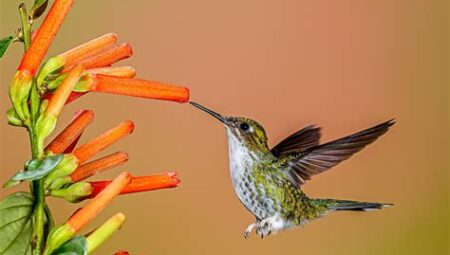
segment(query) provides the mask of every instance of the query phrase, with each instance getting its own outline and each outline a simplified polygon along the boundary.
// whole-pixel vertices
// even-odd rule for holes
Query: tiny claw
[[[253,223],[249,225],[246,229],[244,233],[244,238],[247,239],[248,239],[253,229],[256,225],[256,223]]]

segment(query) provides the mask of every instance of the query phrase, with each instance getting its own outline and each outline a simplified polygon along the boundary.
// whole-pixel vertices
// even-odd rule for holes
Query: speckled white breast
[[[252,174],[254,164],[258,164],[258,157],[253,152],[249,151],[231,131],[227,130],[228,135],[229,149],[230,174],[235,191],[242,204],[259,219],[263,219],[272,216],[274,213],[274,202],[266,196],[264,187],[260,184],[258,185],[253,178]]]

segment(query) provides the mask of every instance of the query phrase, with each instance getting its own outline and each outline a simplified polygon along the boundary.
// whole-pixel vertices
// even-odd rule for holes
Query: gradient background
[[[119,197],[86,230],[93,228],[120,210],[127,215],[127,223],[97,254],[109,254],[122,248],[136,254],[433,254],[448,254],[449,154],[449,30],[447,1],[403,0],[361,1],[357,0],[289,1],[212,1],[202,0],[180,1],[77,1],[48,54],[53,55],[107,32],[117,32],[122,40],[133,44],[135,57],[122,63],[133,65],[138,71],[139,77],[186,85],[191,89],[192,99],[227,115],[244,115],[264,123],[272,145],[292,132],[309,124],[317,124],[324,127],[323,141],[346,135],[394,117],[398,122],[389,133],[350,160],[315,178],[303,188],[310,196],[396,203],[394,208],[368,213],[336,213],[295,230],[262,240],[254,236],[249,240],[243,240],[243,230],[255,220],[240,204],[234,194],[229,177],[226,138],[220,123],[188,105],[92,93],[66,108],[57,130],[66,124],[77,109],[95,109],[96,120],[83,137],[82,143],[125,119],[132,119],[136,124],[135,133],[101,155],[119,150],[126,150],[132,158],[123,168],[137,175],[176,169],[183,182],[179,188]],[[23,130],[9,127],[2,116],[1,127],[0,177],[2,183],[23,165],[29,156],[27,136]],[[1,113],[11,106],[7,98],[7,88],[23,50],[16,44],[0,62],[1,79]],[[20,24],[16,9],[19,1],[1,0],[0,5],[1,35],[10,34]],[[61,224],[79,205],[67,204],[58,199],[48,199],[55,212],[57,222]],[[96,178],[103,179],[111,178],[120,171],[116,169]],[[2,197],[13,190],[1,190]]]

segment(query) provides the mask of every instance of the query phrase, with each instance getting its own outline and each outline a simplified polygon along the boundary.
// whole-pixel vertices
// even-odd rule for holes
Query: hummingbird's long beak
[[[225,118],[221,115],[199,104],[194,102],[190,102],[190,104],[199,109],[209,114],[214,117],[220,121],[225,124],[227,123]]]

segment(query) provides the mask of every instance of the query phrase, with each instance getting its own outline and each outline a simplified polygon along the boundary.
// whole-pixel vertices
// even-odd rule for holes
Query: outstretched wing
[[[352,156],[355,153],[359,151],[367,145],[375,141],[378,137],[387,132],[389,128],[395,123],[393,119],[373,127],[343,138],[320,145],[315,146],[296,154],[286,155],[286,164],[288,164],[288,175],[295,185],[298,186],[302,185],[313,176],[329,169]]]
[[[321,135],[320,132],[320,128],[313,125],[310,125],[292,134],[288,137],[283,140],[278,144],[271,149],[272,154],[276,156],[276,157],[280,157],[294,153],[299,153],[304,151],[319,144],[319,140]]]

